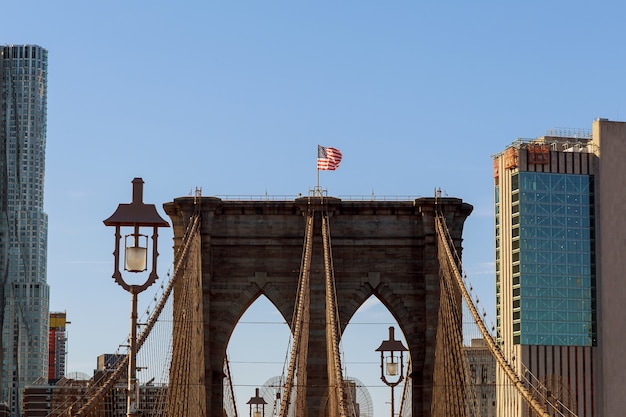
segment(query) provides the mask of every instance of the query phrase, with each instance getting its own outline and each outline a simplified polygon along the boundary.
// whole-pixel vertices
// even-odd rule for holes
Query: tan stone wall
[[[626,147],[626,123],[599,119],[593,122],[593,140],[599,149],[600,162],[597,167],[598,175],[596,179],[596,217],[597,233],[596,250],[599,255],[597,258],[598,324],[601,379],[600,392],[601,412],[596,415],[611,416],[623,415],[626,408],[626,356],[623,349],[626,344],[626,333],[623,328],[626,323]]]

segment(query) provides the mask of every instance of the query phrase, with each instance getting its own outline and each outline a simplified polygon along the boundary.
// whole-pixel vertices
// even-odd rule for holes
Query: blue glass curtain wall
[[[513,175],[514,188],[511,194],[513,223],[512,239],[513,257],[513,303],[514,313],[514,343],[534,345],[554,345],[588,346],[596,344],[595,315],[595,281],[593,259],[594,240],[593,217],[593,178],[588,175],[527,172],[520,172]]]

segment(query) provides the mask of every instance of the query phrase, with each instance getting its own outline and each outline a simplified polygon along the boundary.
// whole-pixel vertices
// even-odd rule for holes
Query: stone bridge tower
[[[196,353],[192,367],[200,370],[200,383],[204,385],[206,415],[212,417],[223,417],[223,364],[229,339],[242,314],[261,295],[265,295],[278,309],[287,323],[291,324],[299,278],[305,230],[305,215],[312,206],[325,208],[329,215],[339,317],[343,330],[359,307],[372,295],[381,300],[395,318],[405,336],[412,361],[412,417],[431,416],[431,404],[433,400],[433,376],[438,365],[435,348],[441,328],[438,324],[440,293],[440,277],[434,216],[436,211],[443,213],[457,251],[461,251],[463,224],[473,207],[455,198],[421,198],[409,201],[346,201],[330,197],[305,197],[290,201],[233,201],[210,197],[181,197],[165,205],[165,211],[170,216],[174,229],[175,250],[180,246],[187,224],[196,211],[201,214],[201,290],[197,303],[204,321],[197,324],[198,340],[192,351]],[[307,369],[307,385],[311,387],[327,387],[324,280],[324,271],[320,219],[316,214],[310,280],[311,293],[310,328]],[[325,407],[327,394],[325,388],[308,388],[307,393],[307,411],[301,417],[322,417],[326,415]]]

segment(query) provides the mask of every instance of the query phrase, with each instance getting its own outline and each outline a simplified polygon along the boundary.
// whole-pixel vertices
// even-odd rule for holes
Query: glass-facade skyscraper
[[[0,401],[8,404],[13,416],[20,415],[23,387],[41,377],[47,377],[48,351],[49,289],[46,276],[48,218],[43,210],[47,103],[47,50],[35,45],[0,45],[0,323],[1,327],[0,338]]]
[[[497,339],[503,353],[521,376],[544,386],[543,396],[563,411],[570,409],[579,417],[622,415],[626,407],[624,388],[626,369],[626,334],[623,329],[626,318],[626,177],[626,123],[597,118],[589,131],[561,130],[536,139],[517,140],[493,157],[494,175]],[[497,374],[497,417],[529,416],[529,410],[499,368]]]
[[[594,379],[597,339],[597,315],[595,223],[595,173],[598,162],[597,146],[593,143],[590,132],[562,132],[530,140],[517,140],[494,158],[495,234],[496,262],[496,314],[499,342],[503,352],[517,369],[519,375],[537,379],[553,395],[561,401],[557,408],[573,410],[580,417],[594,415],[594,391],[599,386]],[[510,384],[502,371],[498,370],[497,416],[530,416],[528,409]]]

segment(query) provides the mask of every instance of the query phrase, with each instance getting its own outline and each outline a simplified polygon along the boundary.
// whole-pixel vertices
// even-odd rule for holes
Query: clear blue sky
[[[129,296],[111,280],[113,235],[101,222],[122,202],[130,202],[131,179],[139,175],[146,181],[144,201],[160,205],[201,186],[204,195],[295,195],[315,186],[316,144],[342,149],[345,158],[337,172],[322,173],[322,185],[333,195],[390,195],[431,196],[436,187],[475,206],[465,226],[464,261],[467,272],[494,318],[493,225],[491,156],[519,137],[535,137],[557,127],[589,129],[597,116],[617,120],[626,115],[625,3],[621,2],[541,1],[511,2],[326,1],[308,2],[274,1],[92,2],[78,1],[46,2],[25,0],[1,6],[0,44],[39,44],[49,50],[48,121],[45,210],[49,215],[48,277],[52,310],[67,310],[70,325],[68,371],[92,372],[97,354],[113,351],[128,332]],[[162,275],[171,261],[171,231],[161,234]],[[374,350],[385,334],[370,343]]]

